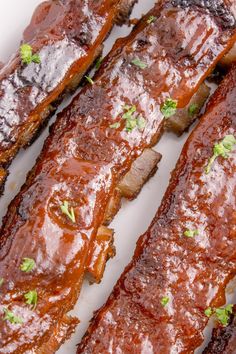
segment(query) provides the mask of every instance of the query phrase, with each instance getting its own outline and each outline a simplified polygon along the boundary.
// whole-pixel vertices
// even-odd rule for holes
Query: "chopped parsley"
[[[177,104],[178,104],[177,100],[174,100],[170,98],[168,98],[164,103],[161,108],[161,111],[165,118],[168,118],[172,116],[176,113],[177,108]]]
[[[146,120],[140,115],[135,115],[136,110],[136,106],[134,105],[132,106],[126,105],[122,108],[126,111],[125,112],[122,117],[126,121],[125,126],[127,132],[131,132],[134,128],[138,127],[139,130],[143,130],[145,126],[146,122]]]
[[[90,76],[85,76],[85,78],[92,86],[94,83],[94,82]]]
[[[70,208],[70,212],[69,209],[69,205],[68,201],[64,201],[63,203],[64,204],[60,206],[62,213],[63,213],[74,223],[76,222],[75,217],[74,211],[73,207]]]
[[[120,127],[121,123],[120,122],[116,122],[112,124],[109,126],[109,127],[113,129],[118,129]]]
[[[96,62],[95,67],[97,71],[100,67],[103,60],[103,58],[101,57],[99,57]]]
[[[4,281],[4,279],[2,278],[0,278],[0,287],[3,285]]]
[[[211,317],[211,316],[213,313],[213,311],[211,307],[208,307],[204,312],[207,317]]]
[[[123,108],[125,112],[122,116],[122,119],[125,120],[125,128],[127,132],[131,132],[134,130],[132,129],[139,128],[137,129],[142,130],[144,129],[146,124],[146,120],[140,115],[136,114],[136,107],[135,105],[131,106],[127,105],[124,105]],[[117,129],[121,126],[121,123],[120,122],[115,122],[108,127],[112,128]]]
[[[158,18],[152,15],[150,16],[149,17],[147,21],[148,24],[150,24],[156,20]]]
[[[169,302],[169,297],[166,296],[162,298],[161,300],[161,304],[164,308]]]
[[[227,326],[229,322],[230,316],[233,312],[233,306],[234,305],[230,304],[224,307],[218,308],[214,308],[208,307],[204,312],[207,317],[211,317],[214,313],[215,314],[220,324],[224,326]]]
[[[234,136],[232,135],[226,135],[223,140],[222,140],[218,143],[215,144],[213,148],[213,154],[211,158],[209,160],[208,164],[205,169],[205,173],[208,174],[210,173],[212,166],[217,158],[219,157],[228,158],[228,154],[233,150],[235,143],[236,145],[236,140]]]
[[[8,321],[12,324],[22,324],[23,322],[23,320],[19,317],[15,315],[14,314],[14,313],[9,310],[7,309],[9,308],[5,308],[3,309],[5,314],[4,320]]]
[[[190,105],[188,111],[188,112],[190,116],[194,116],[198,111],[199,110],[199,106],[195,103],[194,103]]]
[[[37,292],[36,290],[32,290],[24,294],[24,296],[26,300],[26,304],[27,304],[31,305],[33,309],[35,309],[37,305],[38,295],[37,296]]]
[[[230,304],[223,308],[219,308],[215,309],[215,313],[218,320],[223,326],[227,326],[230,318],[230,316],[233,312],[233,306],[234,305]]]
[[[28,273],[29,272],[35,268],[35,264],[36,265],[34,260],[30,258],[23,258],[22,262],[20,266],[21,271]]]
[[[146,63],[142,61],[137,58],[136,58],[132,60],[131,63],[136,66],[140,68],[140,69],[144,69],[148,66],[147,65]]]
[[[184,236],[189,237],[187,238],[192,238],[197,235],[199,235],[199,231],[197,230],[188,230],[190,229],[186,230],[184,233]]]
[[[32,51],[32,47],[28,44],[23,44],[20,46],[20,50],[21,60],[23,64],[29,64],[33,62],[39,64],[41,62],[40,57],[38,54],[33,54]]]

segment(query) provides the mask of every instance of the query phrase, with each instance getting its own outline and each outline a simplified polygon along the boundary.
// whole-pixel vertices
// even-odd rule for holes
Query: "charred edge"
[[[206,11],[216,18],[216,21],[220,24],[223,29],[227,29],[234,28],[236,27],[236,20],[234,16],[230,10],[227,6],[224,0],[171,0],[171,4],[176,7],[181,7],[185,8],[190,7],[199,7],[205,11]]]
[[[121,25],[128,22],[128,20],[134,5],[136,4],[138,0],[122,0],[119,8],[119,12],[116,18],[116,21],[115,21],[117,25]]]

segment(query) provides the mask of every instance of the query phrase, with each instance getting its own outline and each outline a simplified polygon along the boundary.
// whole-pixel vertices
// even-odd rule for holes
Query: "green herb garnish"
[[[100,67],[103,60],[103,58],[101,57],[99,57],[96,62],[95,67],[97,71]]]
[[[184,236],[189,237],[187,238],[192,238],[197,235],[199,235],[199,231],[197,230],[188,230],[190,229],[186,230],[184,233]]]
[[[126,125],[125,123],[126,130],[127,132],[131,132],[134,128],[138,127],[139,130],[141,130],[145,127],[146,121],[141,115],[135,116],[136,108],[136,106],[134,105],[132,106],[126,105],[122,108],[126,111],[123,115],[122,118],[126,120]]]
[[[112,124],[108,127],[115,129],[118,129],[120,127],[121,123],[120,122],[116,122]]]
[[[36,265],[34,260],[30,258],[23,258],[22,262],[20,266],[21,271],[28,273],[29,272],[35,268],[35,264]]]
[[[207,167],[205,169],[205,173],[208,174],[210,173],[212,166],[216,159],[220,156],[224,158],[228,158],[230,152],[232,152],[233,148],[236,143],[236,140],[234,136],[232,135],[226,135],[223,140],[218,143],[215,144],[213,150],[213,155],[209,160]]]
[[[149,17],[147,21],[148,24],[150,24],[156,20],[158,18],[152,15],[150,16]]]
[[[9,308],[4,308],[3,310],[5,314],[4,320],[6,320],[13,324],[22,324],[23,322],[23,320],[19,317],[15,315],[14,314],[14,313],[9,310],[7,309]]]
[[[85,78],[92,86],[94,83],[94,82],[91,77],[87,76],[85,76]]]
[[[74,224],[76,220],[75,221],[75,216],[73,207],[70,208],[70,212],[69,209],[69,205],[68,201],[64,201],[63,203],[64,204],[60,206],[62,213],[63,213],[68,216],[69,220],[70,219]]]
[[[136,58],[132,60],[131,63],[136,66],[140,68],[141,69],[145,69],[147,66],[147,64],[137,58]]]
[[[36,308],[37,304],[38,297],[37,292],[36,290],[32,290],[32,291],[27,292],[24,296],[26,300],[26,304],[28,304],[32,306],[34,310]]]
[[[194,116],[198,111],[199,107],[197,104],[194,103],[190,105],[188,111],[188,112],[190,116]]]
[[[177,108],[177,104],[178,104],[177,100],[174,100],[170,98],[168,98],[164,103],[161,108],[161,111],[165,118],[168,118],[172,116],[176,113]]]
[[[0,278],[0,287],[3,285],[4,281],[4,279],[2,278]]]
[[[162,298],[161,300],[161,304],[164,308],[169,302],[169,297],[166,296]]]
[[[218,320],[223,326],[227,326],[230,318],[230,316],[233,312],[233,306],[231,303],[224,308],[219,308],[215,309],[215,313]]]
[[[21,59],[23,64],[29,64],[33,62],[39,64],[41,62],[40,58],[38,54],[33,54],[32,51],[32,47],[28,44],[22,44],[20,47],[20,51]]]
[[[218,320],[223,326],[227,326],[229,322],[230,316],[233,312],[233,306],[234,305],[230,304],[224,307],[218,308],[214,308],[208,307],[204,312],[207,317],[211,317],[214,313],[215,314]]]
[[[213,313],[213,311],[211,307],[208,307],[204,312],[207,317],[211,317],[211,316]]]

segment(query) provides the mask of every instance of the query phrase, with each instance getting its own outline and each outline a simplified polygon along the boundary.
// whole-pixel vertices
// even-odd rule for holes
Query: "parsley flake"
[[[32,291],[27,292],[24,296],[26,300],[26,304],[27,304],[31,305],[33,309],[35,309],[37,305],[37,303],[38,297],[37,292],[36,290],[32,290]]]
[[[164,308],[169,302],[169,297],[166,296],[162,298],[161,300],[161,304]]]
[[[190,229],[186,230],[184,233],[184,236],[189,237],[187,238],[192,238],[197,235],[199,235],[199,231],[197,230],[188,230]]]
[[[134,128],[138,127],[139,130],[141,130],[145,127],[146,121],[141,115],[135,116],[136,108],[136,106],[134,105],[132,106],[126,105],[122,108],[126,111],[123,115],[122,118],[126,120],[126,122],[125,127],[127,132],[131,132]]]
[[[116,122],[112,124],[108,127],[115,129],[118,129],[120,127],[121,123],[120,122]]]
[[[146,63],[142,61],[137,58],[136,58],[132,60],[131,63],[136,66],[140,68],[140,69],[144,69],[148,66],[147,65]]]
[[[198,112],[199,108],[198,104],[194,103],[190,105],[188,110],[189,116],[193,117],[191,116],[193,116]]]
[[[19,317],[15,315],[14,314],[12,311],[8,310],[8,308],[4,308],[3,310],[5,314],[4,320],[8,321],[12,324],[22,324],[23,322],[23,320]]]
[[[28,273],[29,272],[35,268],[35,264],[36,265],[34,260],[30,258],[23,258],[22,262],[20,266],[21,271]]]
[[[74,223],[76,222],[75,218],[74,209],[73,207],[70,208],[70,212],[69,209],[69,205],[68,201],[64,201],[63,203],[64,204],[60,206],[62,213],[63,213],[68,216],[69,219]]]
[[[148,24],[150,24],[154,22],[154,21],[158,18],[152,15],[150,16],[149,17],[147,21]]]
[[[95,67],[97,71],[100,67],[103,60],[103,58],[101,57],[99,57],[96,62]]]
[[[20,50],[21,60],[23,64],[29,64],[33,62],[39,64],[41,62],[40,58],[38,54],[33,54],[32,51],[32,47],[28,44],[22,44],[20,48]]]
[[[219,308],[215,309],[215,313],[218,320],[223,326],[227,326],[230,318],[230,316],[233,312],[233,306],[234,305],[230,304],[223,308]]]
[[[211,307],[208,307],[204,312],[207,317],[211,317],[214,313],[215,314],[218,320],[223,326],[227,326],[229,322],[230,316],[233,312],[233,305],[231,304],[229,304],[224,307],[212,309]]]
[[[204,312],[207,317],[211,317],[211,316],[213,313],[213,311],[211,307],[208,307]]]
[[[209,160],[208,164],[205,169],[205,173],[208,174],[210,173],[212,166],[216,159],[220,156],[224,158],[228,158],[228,154],[233,150],[235,143],[236,145],[236,140],[234,136],[232,135],[226,135],[223,140],[218,143],[215,144],[213,148],[213,154],[211,158]]]
[[[177,104],[178,104],[177,100],[174,100],[170,98],[168,98],[164,103],[161,108],[161,111],[165,118],[168,118],[172,116],[176,113],[177,108]]]
[[[85,78],[92,86],[94,83],[94,82],[90,76],[85,76]]]
[[[0,287],[3,285],[4,281],[4,279],[2,278],[0,278]]]

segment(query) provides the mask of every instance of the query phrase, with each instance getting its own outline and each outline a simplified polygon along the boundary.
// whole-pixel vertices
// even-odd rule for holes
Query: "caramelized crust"
[[[22,64],[18,53],[0,70],[0,167],[7,167],[20,148],[29,144],[36,133],[46,120],[55,110],[65,91],[75,89],[84,74],[102,50],[102,44],[115,22],[124,22],[136,0],[87,0],[48,0],[39,5],[33,16],[30,24],[26,29],[21,42],[30,44],[34,53],[39,53],[41,64],[33,63],[26,65]]]
[[[211,156],[214,144],[222,140],[226,135],[231,134],[236,138],[236,65],[232,70],[215,94],[208,106],[207,112],[189,138],[184,147],[159,210],[147,232],[139,239],[133,259],[124,272],[105,305],[96,314],[77,352],[85,354],[100,353],[123,353],[136,354],[145,352],[160,354],[181,353],[190,354],[203,342],[203,331],[208,321],[204,312],[207,307],[219,307],[225,303],[225,288],[230,279],[236,275],[236,206],[235,202],[236,190],[236,149],[235,145],[228,158],[217,157],[209,175],[204,172]],[[187,230],[198,230],[198,235],[189,239],[183,234]],[[163,307],[162,302],[164,297],[168,297],[168,303]]]
[[[34,348],[39,349],[47,343],[56,324],[60,323],[65,314],[72,309],[78,298],[84,274],[89,266],[89,260],[98,229],[103,223],[107,205],[118,184],[130,169],[133,162],[148,148],[157,141],[163,130],[163,116],[160,109],[168,96],[178,101],[178,107],[182,108],[186,105],[218,61],[232,45],[235,38],[235,27],[224,29],[219,23],[218,19],[208,11],[200,7],[173,7],[172,2],[157,3],[151,12],[143,19],[129,36],[116,42],[111,52],[104,61],[94,81],[94,85],[87,85],[73,101],[70,106],[61,113],[52,128],[34,168],[30,173],[24,186],[10,205],[1,230],[0,245],[0,262],[1,276],[4,280],[0,292],[0,353],[23,353]],[[142,128],[135,127],[132,131],[128,132],[125,127],[126,121],[123,117],[125,112],[125,106],[135,106],[134,119],[142,117],[145,122]],[[24,294],[33,289],[38,291],[38,303],[35,311],[24,302]],[[4,319],[4,308],[7,308],[22,319],[23,324],[13,324]],[[36,266],[31,272],[21,272],[22,259],[27,257],[35,260]],[[64,213],[60,207],[67,201],[70,211],[74,211],[75,220]],[[134,59],[145,63],[145,67],[133,64]],[[116,122],[121,123],[118,129],[110,127]],[[148,19],[151,15],[155,17],[155,21],[149,23]]]

